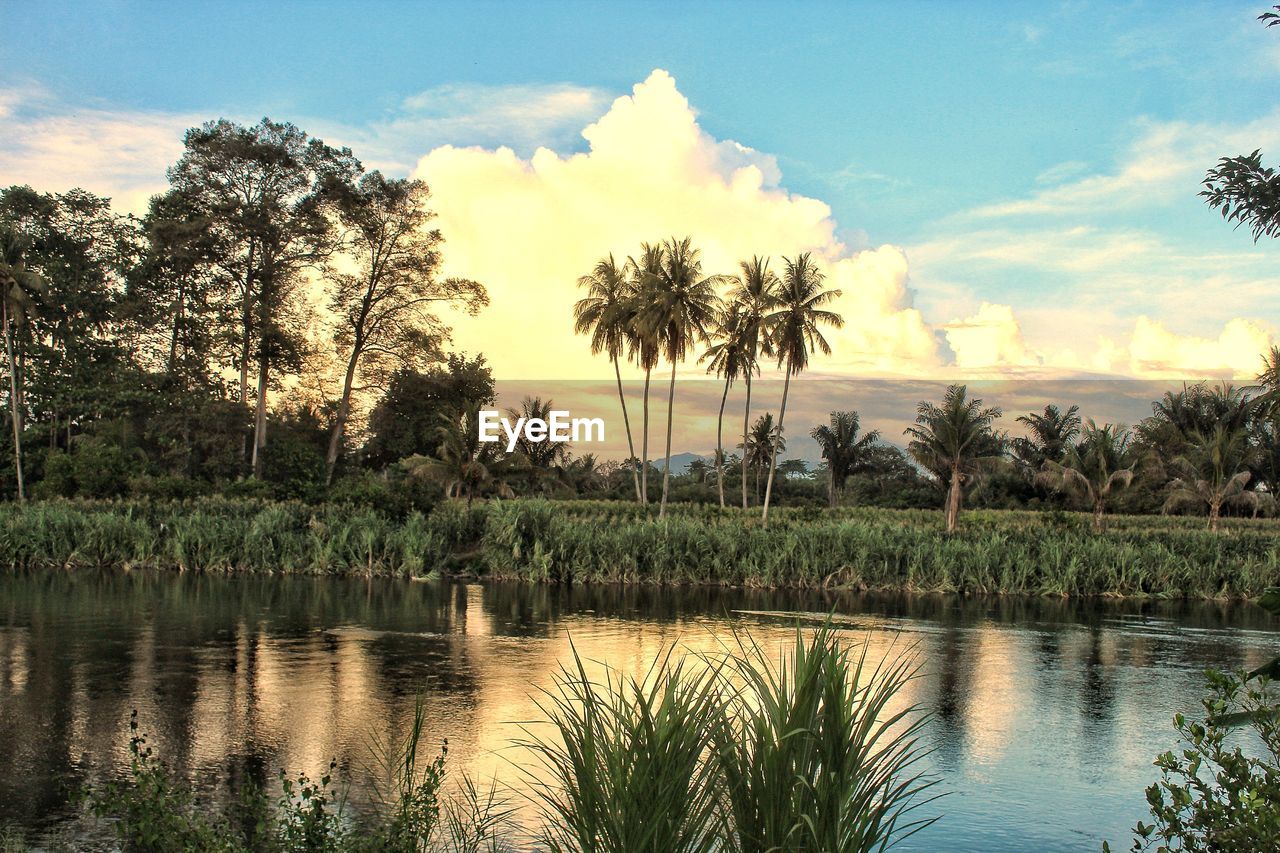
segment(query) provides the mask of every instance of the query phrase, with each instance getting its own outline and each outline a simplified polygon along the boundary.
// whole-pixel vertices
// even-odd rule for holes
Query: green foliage
[[[575,649],[573,662],[563,668],[542,706],[553,732],[543,739],[533,729],[526,744],[540,761],[529,773],[544,815],[544,843],[549,849],[612,851],[793,850],[878,851],[931,821],[900,822],[932,784],[911,768],[920,755],[915,739],[924,721],[914,708],[892,709],[890,704],[912,673],[912,662],[867,666],[866,648],[853,653],[828,626],[806,639],[798,631],[788,661],[776,666],[746,637],[721,660],[676,658],[673,649],[660,656],[643,678],[629,678],[607,668],[603,677],[593,677]]]
[[[50,453],[45,459],[44,476],[32,491],[38,497],[50,497],[112,498],[123,495],[130,490],[131,479],[140,466],[139,455],[110,442],[96,438],[84,438],[77,442],[71,451]]]
[[[1280,701],[1269,680],[1209,672],[1208,677],[1211,694],[1203,700],[1204,720],[1195,721],[1178,714],[1173,722],[1182,742],[1180,750],[1163,753],[1154,764],[1161,770],[1161,780],[1146,790],[1152,821],[1137,823],[1131,850],[1220,851],[1239,853],[1280,849]],[[1239,742],[1233,742],[1231,719],[1242,717],[1248,720],[1262,750],[1251,756]]]

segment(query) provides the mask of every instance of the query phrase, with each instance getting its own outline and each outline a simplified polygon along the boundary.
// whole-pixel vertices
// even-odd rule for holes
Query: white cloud
[[[543,147],[526,160],[509,149],[439,147],[421,160],[415,173],[431,183],[447,243],[444,254],[451,269],[484,281],[494,297],[491,307],[474,321],[458,320],[458,344],[489,353],[498,374],[508,377],[571,377],[599,375],[605,366],[584,357],[585,340],[574,336],[568,308],[577,297],[576,278],[609,251],[620,257],[636,252],[640,241],[692,235],[703,252],[706,272],[735,271],[739,260],[755,254],[771,255],[778,269],[783,256],[811,250],[825,261],[833,284],[846,292],[837,308],[851,321],[831,338],[844,363],[918,369],[936,363],[934,335],[910,305],[904,256],[892,246],[862,254],[851,253],[838,241],[828,205],[780,188],[776,160],[735,142],[713,139],[698,126],[695,113],[666,71],[656,71],[630,95],[616,99],[603,117],[582,131],[590,150],[565,157]]]

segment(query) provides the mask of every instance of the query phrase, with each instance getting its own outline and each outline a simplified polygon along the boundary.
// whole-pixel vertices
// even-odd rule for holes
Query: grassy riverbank
[[[444,506],[397,520],[372,510],[346,507],[211,499],[191,502],[43,502],[0,506],[0,565],[39,570],[97,566],[223,572],[266,572],[411,576],[456,572],[541,582],[701,583],[766,587],[845,587],[935,592],[1243,598],[1258,596],[1266,586],[1280,584],[1280,523],[1233,519],[1224,533],[1212,534],[1195,518],[1116,517],[1103,535],[1091,532],[1085,515],[999,511],[968,513],[958,534],[944,534],[939,513],[885,510],[780,510],[767,530],[737,511],[706,507],[679,508],[661,524],[636,505],[618,502],[554,502],[531,500]]]

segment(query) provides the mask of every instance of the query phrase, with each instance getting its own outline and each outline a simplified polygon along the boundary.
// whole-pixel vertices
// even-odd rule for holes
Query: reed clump
[[[0,505],[0,565],[37,570],[83,567],[123,567],[200,571],[423,576],[438,572],[555,583],[703,584],[781,588],[843,588],[948,593],[1232,599],[1255,597],[1280,581],[1280,523],[1233,519],[1224,533],[1208,532],[1198,520],[1178,517],[1112,517],[1105,532],[1095,533],[1084,514],[987,511],[967,514],[959,531],[947,535],[937,513],[880,509],[780,509],[766,529],[742,511],[705,506],[672,507],[661,523],[646,508],[623,502],[522,500],[445,504],[397,519],[368,508],[214,498],[175,502],[55,501]]]

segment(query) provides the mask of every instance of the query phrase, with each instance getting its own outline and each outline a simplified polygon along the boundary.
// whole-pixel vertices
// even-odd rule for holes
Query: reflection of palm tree
[[[1103,528],[1103,517],[1109,497],[1114,493],[1128,487],[1133,479],[1136,460],[1132,451],[1132,435],[1127,429],[1109,424],[1099,427],[1090,419],[1084,429],[1081,442],[1067,448],[1061,462],[1046,460],[1036,479],[1055,488],[1081,495],[1093,510],[1093,528],[1100,533]]]
[[[847,478],[868,463],[871,450],[879,442],[880,434],[878,430],[873,430],[859,436],[860,422],[858,411],[835,411],[830,413],[830,424],[817,427],[810,431],[811,436],[818,444],[827,466],[829,482],[829,505],[834,508],[837,504],[837,494],[843,492]]]
[[[692,247],[690,237],[677,242],[674,238],[665,242],[657,274],[648,276],[644,299],[636,314],[636,328],[641,335],[654,341],[671,365],[662,492],[659,519],[665,516],[669,490],[671,446],[673,431],[674,398],[677,367],[697,341],[706,341],[720,311],[720,301],[716,291],[720,276],[703,276],[698,250]]]
[[[812,349],[829,356],[831,349],[819,327],[823,325],[839,328],[843,326],[843,317],[822,307],[840,296],[840,290],[822,290],[823,275],[812,262],[809,253],[802,253],[794,261],[786,259],[786,269],[779,292],[777,308],[765,321],[779,366],[785,368],[783,393],[778,422],[779,433],[783,432],[790,378],[806,369]],[[770,461],[761,520],[767,524],[771,493],[777,461],[776,454]]]
[[[778,303],[779,279],[768,267],[768,259],[755,256],[749,261],[740,262],[740,273],[728,296],[733,304],[738,306],[741,313],[739,335],[742,347],[740,358],[746,392],[743,423],[743,448],[748,441],[749,417],[751,407],[752,377],[759,372],[758,360],[760,355],[773,356],[770,334],[771,330],[766,320]],[[742,484],[742,508],[747,510],[748,502],[747,480],[744,461]]]
[[[13,333],[15,328],[21,328],[34,312],[36,299],[46,288],[44,278],[26,269],[26,254],[32,246],[29,238],[7,227],[0,234],[0,322],[3,326],[5,352],[10,381],[10,412],[13,435],[17,493],[19,500],[25,500],[25,492],[21,446],[22,419],[21,414],[21,399],[14,352]]]
[[[1171,466],[1176,475],[1170,486],[1170,492],[1165,505],[1166,510],[1186,506],[1208,508],[1208,527],[1215,532],[1219,529],[1220,510],[1224,504],[1242,498],[1251,476],[1248,468],[1253,452],[1248,441],[1248,433],[1243,429],[1234,429],[1220,424],[1207,434],[1194,433],[1184,453],[1173,461]]]
[[[947,491],[944,513],[946,532],[955,530],[965,487],[979,472],[999,458],[1002,451],[1002,441],[992,428],[993,422],[1002,415],[999,407],[983,408],[981,399],[967,399],[965,385],[948,386],[941,407],[925,401],[919,404],[916,425],[904,431],[913,438],[908,447],[910,453],[919,463],[936,476]]]
[[[620,404],[623,416],[628,445],[629,456],[634,457],[634,447],[620,373],[619,361],[625,347],[635,305],[633,288],[625,269],[616,263],[613,255],[597,262],[591,274],[581,277],[578,284],[588,290],[588,295],[576,303],[574,310],[576,333],[591,333],[591,350],[593,354],[606,353],[614,365]],[[632,468],[637,500],[641,500],[640,478],[639,470]]]

